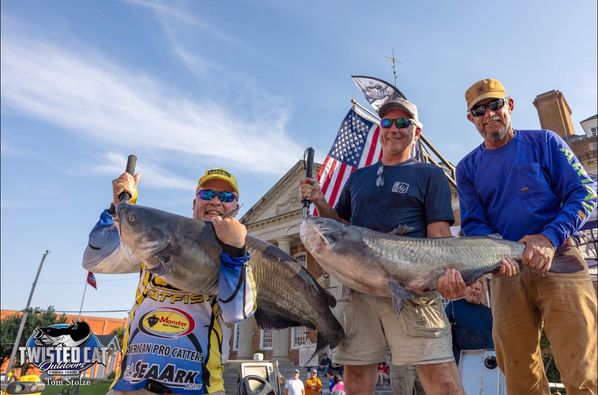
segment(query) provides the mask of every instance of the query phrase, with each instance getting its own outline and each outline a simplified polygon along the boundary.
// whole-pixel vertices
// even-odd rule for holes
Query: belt
[[[156,381],[149,379],[151,380],[148,380],[144,389],[150,392],[158,394],[170,394],[172,393],[168,387]]]

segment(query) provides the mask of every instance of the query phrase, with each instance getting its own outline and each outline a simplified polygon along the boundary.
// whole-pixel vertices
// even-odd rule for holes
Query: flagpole
[[[368,114],[373,117],[374,117],[374,119],[378,120],[380,119],[379,116],[373,113],[366,108],[355,100],[353,97],[351,100],[351,102],[354,106],[355,105]]]
[[[77,317],[77,321],[78,321],[81,315],[84,301],[85,297],[86,291],[88,284],[87,277],[86,279],[84,289],[84,290],[80,307],[79,312]]]

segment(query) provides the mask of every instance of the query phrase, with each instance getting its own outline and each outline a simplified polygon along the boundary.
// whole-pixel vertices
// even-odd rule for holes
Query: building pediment
[[[251,228],[251,226],[266,222],[277,222],[277,218],[283,221],[291,217],[295,217],[298,211],[301,211],[302,207],[299,195],[299,182],[305,175],[304,162],[300,159],[255,205],[251,207],[245,215],[241,218],[241,222]],[[322,165],[314,163],[314,176]]]

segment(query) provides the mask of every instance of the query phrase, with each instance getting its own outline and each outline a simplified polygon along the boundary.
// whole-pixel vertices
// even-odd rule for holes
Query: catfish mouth
[[[317,217],[310,217],[303,220],[300,229],[300,236],[305,246],[311,254],[325,250],[332,250],[335,239],[331,236],[337,229],[328,225],[328,221],[324,221]]]
[[[168,236],[160,229],[159,224],[153,225],[148,225],[139,223],[139,218],[137,218],[134,208],[130,204],[122,203],[118,205],[119,231],[122,242],[128,246],[135,254],[139,258],[145,260],[149,260],[154,257],[159,258],[158,263],[170,260],[170,255],[162,253],[168,250],[175,237],[171,234]]]

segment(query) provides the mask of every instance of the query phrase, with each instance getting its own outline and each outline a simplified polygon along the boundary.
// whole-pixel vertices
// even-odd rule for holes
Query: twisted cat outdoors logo
[[[65,324],[58,324],[37,328],[27,341],[25,347],[19,347],[21,363],[28,361],[41,370],[49,374],[68,375],[78,375],[83,371],[98,363],[106,365],[108,348],[102,346],[96,336],[92,333],[88,324],[82,321],[77,321],[71,325]]]

